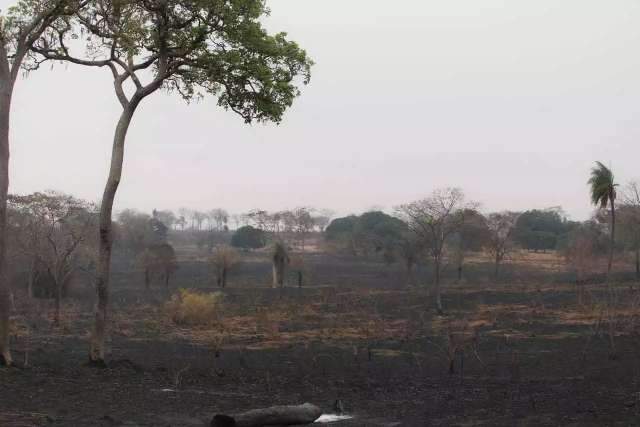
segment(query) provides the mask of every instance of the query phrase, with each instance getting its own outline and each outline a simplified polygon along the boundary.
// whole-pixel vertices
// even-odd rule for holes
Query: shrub
[[[243,226],[234,233],[231,240],[231,246],[244,249],[257,249],[265,247],[266,243],[265,231],[249,226]]]
[[[180,289],[178,293],[173,295],[170,301],[165,305],[170,318],[175,324],[185,326],[208,326],[218,322],[219,318],[221,301],[223,296],[220,292],[210,293],[201,293],[185,289]]]

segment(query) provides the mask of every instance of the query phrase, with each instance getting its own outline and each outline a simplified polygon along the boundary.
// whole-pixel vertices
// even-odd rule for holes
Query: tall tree
[[[612,268],[615,240],[615,222],[616,224],[615,212],[616,188],[619,184],[615,183],[613,172],[598,160],[596,166],[592,168],[590,178],[588,181],[590,188],[590,194],[592,203],[602,209],[609,207],[611,220],[610,225],[610,241],[609,256],[607,268],[607,282],[610,287],[609,278]]]
[[[9,155],[10,151],[9,136],[11,102],[16,81],[18,74],[26,59],[32,46],[54,20],[60,16],[68,15],[84,5],[84,1],[68,0],[20,0],[17,5],[9,8],[4,16],[0,16],[0,365],[12,365],[12,360],[9,345],[9,330],[10,290],[8,281],[6,256],[7,250],[6,224],[7,218],[7,202],[9,182]]]
[[[61,60],[86,66],[107,68],[113,76],[115,92],[122,111],[115,130],[110,169],[101,204],[100,219],[100,240],[96,289],[97,295],[94,327],[91,338],[90,361],[98,365],[104,365],[111,254],[111,221],[113,201],[121,179],[126,135],[135,112],[143,99],[162,88],[175,91],[186,99],[208,94],[217,97],[219,105],[240,115],[247,122],[280,122],[285,111],[299,94],[298,83],[308,83],[312,62],[296,43],[288,40],[285,33],[269,35],[260,22],[269,12],[263,0],[198,0],[95,0],[71,19],[59,19],[44,35],[33,49],[46,60]],[[82,39],[87,41],[89,55],[81,58],[71,52],[68,40],[78,36],[73,21],[83,28]]]
[[[411,231],[416,234],[430,254],[434,264],[434,279],[436,299],[436,308],[439,313],[443,313],[440,288],[441,272],[445,250],[445,244],[464,224],[467,212],[473,211],[476,207],[475,203],[465,201],[464,193],[459,188],[446,188],[434,191],[429,197],[399,206],[397,210],[399,214],[407,223]]]

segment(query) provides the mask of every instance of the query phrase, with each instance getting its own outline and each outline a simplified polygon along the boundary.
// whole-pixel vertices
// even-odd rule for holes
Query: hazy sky
[[[330,208],[342,213],[382,206],[386,208],[421,197],[440,186],[459,186],[487,210],[542,208],[561,204],[573,218],[586,218],[591,211],[586,184],[590,167],[596,159],[611,165],[621,182],[640,177],[640,4],[635,0],[464,0],[270,0],[272,15],[267,22],[269,29],[287,31],[316,61],[311,82],[280,125],[245,125],[237,115],[219,110],[212,99],[187,105],[175,95],[158,92],[145,100],[137,112],[127,139],[124,174],[116,200],[116,208],[133,207],[141,209],[189,207],[203,209],[223,207],[236,212],[258,207],[270,210],[306,205]],[[35,72],[17,84],[12,121],[11,192],[20,193],[55,188],[93,201],[100,198],[106,177],[112,136],[119,111],[108,70],[58,65]]]

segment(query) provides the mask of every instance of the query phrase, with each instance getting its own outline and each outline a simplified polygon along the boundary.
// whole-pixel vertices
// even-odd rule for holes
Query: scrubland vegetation
[[[203,425],[216,411],[237,411],[250,398],[252,407],[304,400],[319,402],[329,412],[336,401],[356,419],[343,422],[352,425],[423,424],[450,425],[472,418],[478,422],[509,425],[517,418],[527,425],[615,423],[635,417],[637,401],[629,373],[637,363],[640,293],[635,236],[640,225],[635,183],[616,189],[616,229],[612,235],[610,207],[598,201],[593,218],[583,222],[570,221],[559,208],[521,212],[483,213],[480,202],[468,201],[460,189],[439,189],[424,199],[399,206],[391,212],[374,211],[339,218],[327,210],[303,208],[279,212],[254,211],[234,216],[219,208],[206,213],[191,210],[121,211],[114,222],[113,283],[106,370],[87,368],[83,346],[92,323],[91,306],[95,268],[96,208],[90,203],[56,192],[10,197],[9,234],[14,250],[10,252],[13,297],[11,341],[17,369],[2,371],[2,394],[8,396],[1,416],[29,424],[124,422],[176,425]],[[71,409],[80,399],[59,399],[61,389],[71,394],[90,389],[96,380],[105,385],[100,398]],[[41,389],[37,403],[25,398],[35,386]],[[127,398],[113,393],[125,386]],[[36,386],[45,376],[52,385]]]
[[[263,1],[108,0],[23,0],[6,11],[0,21],[0,413],[0,426],[52,425],[210,425],[212,416],[279,404],[314,402],[322,411],[353,416],[340,425],[388,426],[407,425],[627,425],[637,423],[640,411],[638,376],[640,338],[640,186],[615,182],[613,171],[598,161],[584,180],[595,212],[588,221],[573,221],[559,208],[490,212],[458,188],[424,188],[424,197],[391,208],[342,216],[331,210],[303,206],[274,212],[259,209],[231,214],[224,209],[113,210],[123,171],[127,132],[142,101],[163,89],[188,101],[208,96],[247,123],[279,123],[311,77],[312,59],[284,33],[269,33],[261,24],[270,12]],[[113,79],[114,99],[119,107],[107,177],[101,201],[86,201],[56,190],[16,195],[9,187],[9,127],[12,97],[18,74],[61,63],[104,72]]]

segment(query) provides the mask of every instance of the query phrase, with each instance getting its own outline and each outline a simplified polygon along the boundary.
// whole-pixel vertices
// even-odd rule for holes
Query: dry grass
[[[166,303],[165,309],[171,321],[177,325],[190,327],[199,326],[212,326],[220,322],[221,303],[223,295],[219,292],[211,293],[202,293],[185,289],[180,289],[178,293],[173,295],[170,301]]]

